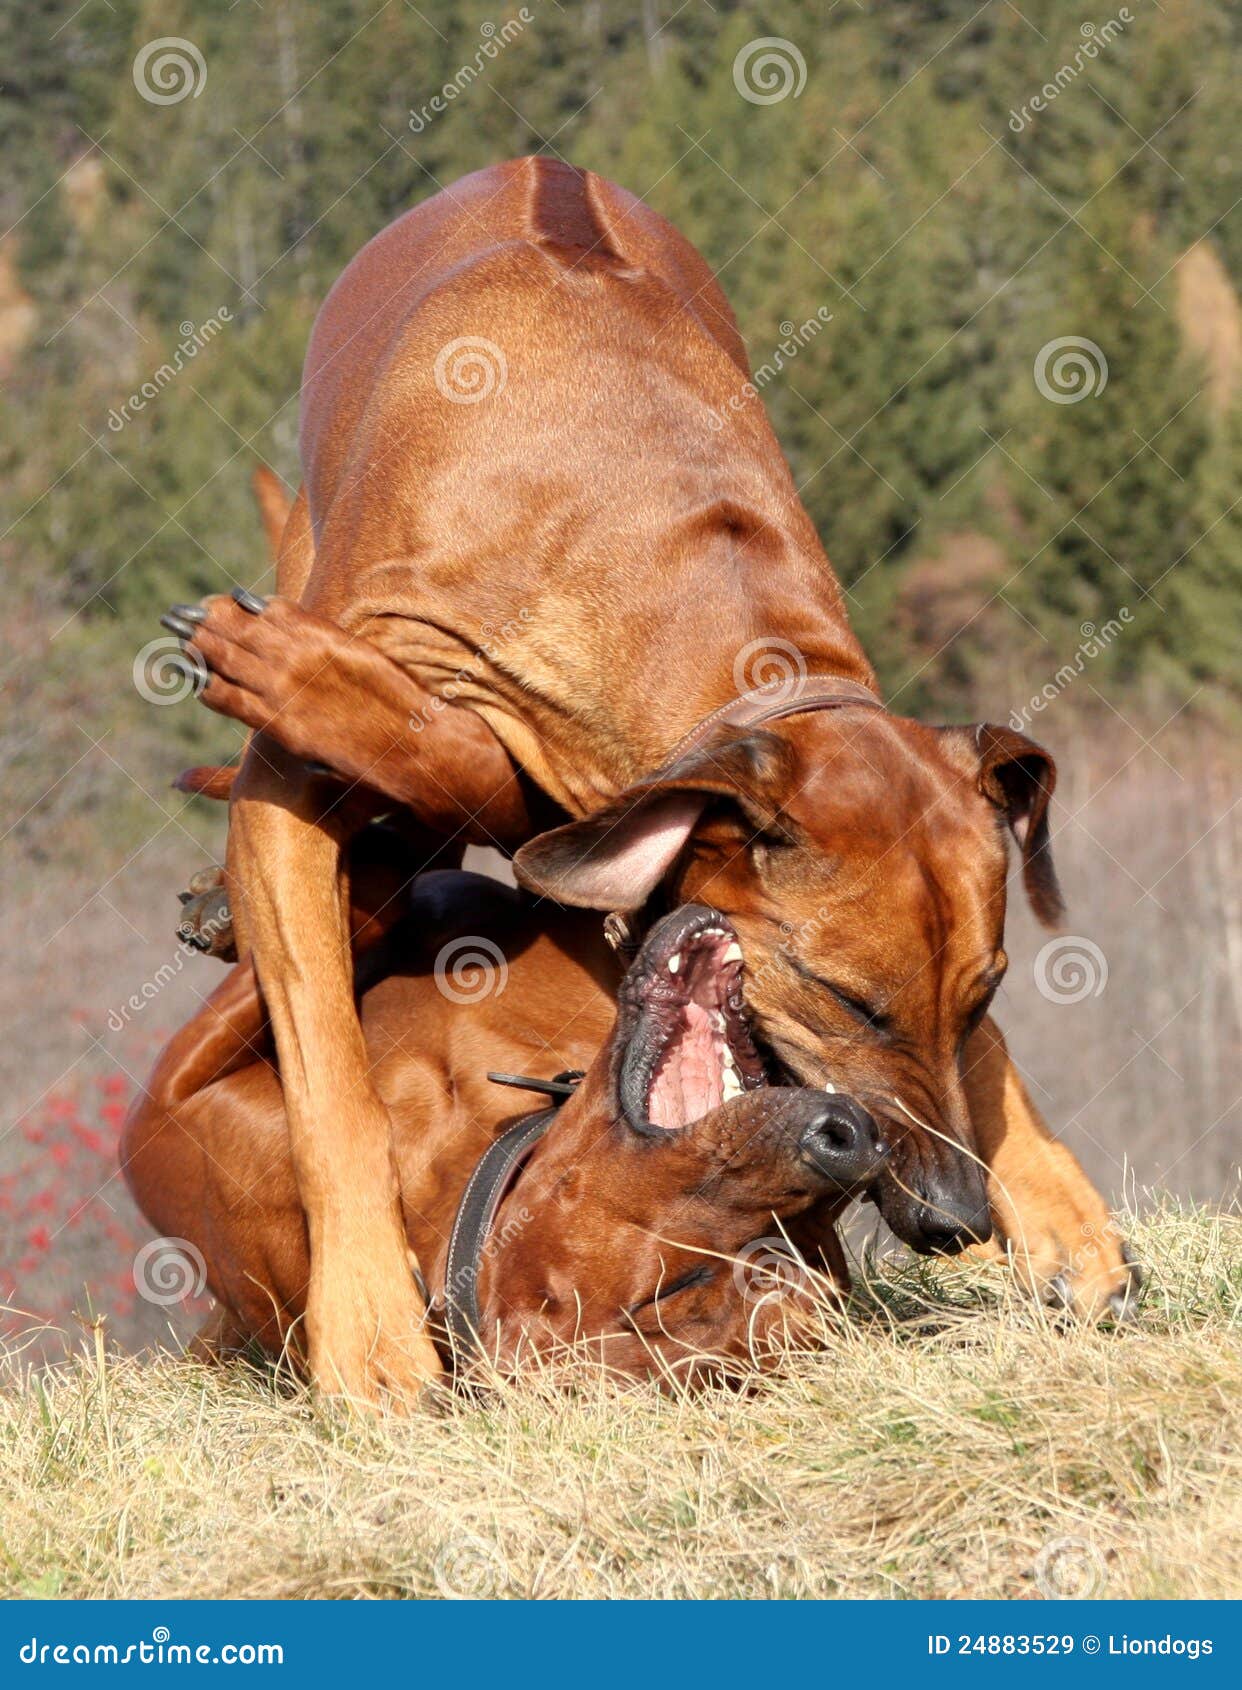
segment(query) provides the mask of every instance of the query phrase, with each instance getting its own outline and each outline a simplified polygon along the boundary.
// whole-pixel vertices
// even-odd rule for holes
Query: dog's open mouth
[[[621,1105],[630,1124],[642,1131],[683,1129],[736,1096],[766,1083],[764,1066],[749,1029],[742,992],[742,952],[735,933],[721,915],[702,906],[688,906],[667,917],[653,929],[622,988],[620,1030],[625,1041],[619,1081]]]

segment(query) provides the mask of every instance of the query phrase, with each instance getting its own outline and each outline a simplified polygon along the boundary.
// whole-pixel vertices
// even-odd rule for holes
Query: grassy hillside
[[[1227,1596],[1242,1582],[1242,1357],[1238,1219],[1168,1208],[1140,1224],[1134,1236],[1153,1274],[1139,1323],[1118,1333],[1064,1332],[989,1272],[876,1268],[827,1354],[799,1358],[748,1394],[668,1398],[646,1388],[619,1389],[580,1365],[567,1391],[537,1377],[473,1401],[444,1398],[408,1419],[362,1424],[239,1369],[217,1373],[167,1357],[148,1365],[106,1358],[102,1334],[85,1334],[83,1359],[30,1388],[15,1380],[0,1392],[0,1486],[6,1498],[0,1558],[0,1594],[69,1596],[986,1596]]]
[[[768,409],[894,707],[930,719],[1017,719],[1060,760],[1054,847],[1070,903],[1069,946],[1095,961],[1083,990],[1049,991],[1039,967],[1048,940],[1015,911],[999,1014],[1040,1107],[1111,1195],[1154,1187],[1213,1204],[1237,1190],[1242,926],[1235,757],[1209,723],[1230,710],[1242,529],[1237,493],[1242,343],[1237,11],[1224,0],[1163,0],[1087,51],[1082,7],[1070,0],[874,0],[544,5],[490,57],[480,44],[518,9],[480,0],[322,0],[215,9],[185,0],[36,0],[0,11],[0,569],[0,805],[8,942],[0,998],[0,1306],[0,1334],[102,1308],[125,1347],[168,1334],[169,1311],[135,1297],[131,1264],[144,1232],[114,1167],[117,1124],[162,1041],[219,977],[173,942],[174,891],[222,849],[223,813],[167,791],[178,767],[234,755],[239,731],[188,702],[155,698],[142,660],[167,602],[266,575],[248,478],[259,460],[295,481],[299,367],[313,314],[346,259],[388,219],[463,172],[531,150],[558,153],[633,187],[699,244],[735,305]],[[141,91],[143,49],[165,35],[189,41],[204,61],[202,84],[166,104]],[[781,38],[788,96],[755,100],[753,42]],[[1069,336],[1091,343],[1103,364],[1057,376],[1047,352]],[[130,402],[188,343],[196,348],[139,411]],[[426,102],[475,62],[458,95],[429,121]],[[1055,98],[1032,116],[1031,98],[1068,65]]]

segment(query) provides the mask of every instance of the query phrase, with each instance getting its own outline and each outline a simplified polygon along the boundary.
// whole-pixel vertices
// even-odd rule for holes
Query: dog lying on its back
[[[470,1342],[505,1370],[526,1350],[551,1355],[564,1343],[586,1338],[612,1370],[683,1378],[766,1360],[779,1333],[810,1342],[822,1329],[821,1310],[794,1267],[756,1285],[732,1259],[756,1240],[773,1238],[814,1205],[843,1204],[876,1173],[884,1154],[874,1122],[851,1098],[768,1085],[740,1003],[741,951],[727,922],[705,906],[685,906],[658,922],[623,978],[592,916],[541,907],[481,876],[447,873],[422,876],[409,899],[395,895],[404,875],[401,842],[377,829],[360,840],[354,870],[363,1028],[375,1083],[391,1113],[406,1235],[425,1276],[431,1333],[448,1362],[462,1339],[460,1280],[470,1280]],[[304,1313],[309,1272],[307,1228],[290,1159],[286,1118],[250,964],[239,964],[213,998],[215,1033],[204,1038],[202,1017],[171,1041],[126,1128],[122,1155],[129,1185],[152,1224],[200,1248],[220,1310],[210,1338],[217,1347],[252,1341],[279,1352]],[[486,1078],[496,1068],[547,1079],[559,1069],[586,1070],[521,1167],[515,1167],[469,1261],[449,1250],[464,1189],[487,1151],[524,1111],[516,1095]],[[840,1245],[816,1225],[825,1284],[848,1283]]]

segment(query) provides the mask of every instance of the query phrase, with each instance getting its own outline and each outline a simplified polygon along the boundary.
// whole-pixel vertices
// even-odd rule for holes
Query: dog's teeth
[[[827,1093],[833,1095],[837,1094],[837,1088],[831,1082],[824,1082],[822,1089]]]
[[[722,1082],[722,1099],[726,1102],[742,1094],[743,1088],[736,1069],[729,1063],[724,1070]]]
[[[680,953],[675,953],[668,961],[667,967],[669,972],[674,975],[678,972],[681,962],[681,957]]]
[[[728,948],[725,952],[722,960],[726,963],[739,962],[743,961],[743,953],[740,944],[735,941]]]

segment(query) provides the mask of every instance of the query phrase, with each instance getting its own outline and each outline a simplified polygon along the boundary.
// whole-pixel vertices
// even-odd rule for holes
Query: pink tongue
[[[708,1012],[692,1001],[684,1010],[685,1031],[679,1034],[661,1064],[653,1089],[650,1104],[650,1118],[658,1127],[673,1128],[689,1125],[723,1102],[722,1081],[722,1064],[719,1052],[719,1038]]]

